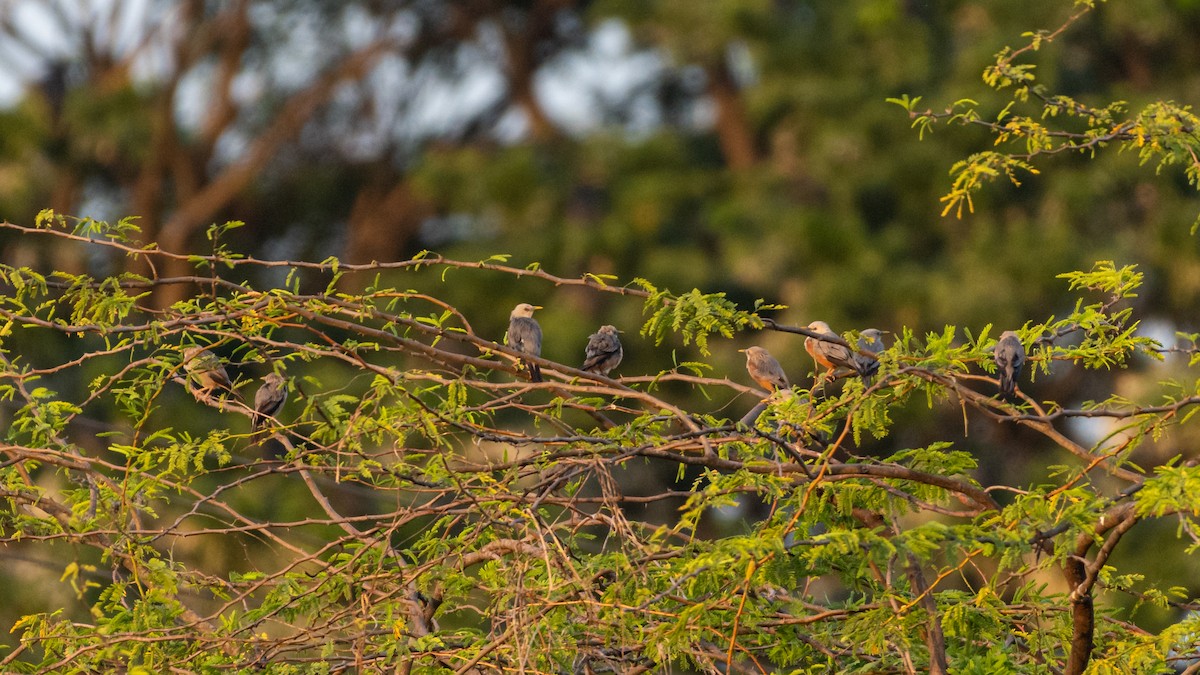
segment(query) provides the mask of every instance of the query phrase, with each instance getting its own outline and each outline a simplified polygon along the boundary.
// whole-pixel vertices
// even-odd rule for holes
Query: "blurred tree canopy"
[[[1070,3],[861,0],[842,2],[727,0],[717,3],[538,0],[529,2],[149,2],[13,2],[5,7],[2,55],[28,83],[23,95],[2,116],[0,216],[27,223],[43,208],[114,220],[135,214],[146,239],[178,251],[203,246],[203,231],[212,221],[243,220],[242,247],[280,257],[360,261],[401,259],[426,248],[473,258],[501,251],[569,273],[588,271],[650,276],[676,287],[723,288],[741,298],[766,297],[829,323],[938,326],[949,322],[1009,322],[1044,305],[1055,273],[1107,258],[1139,263],[1150,277],[1145,300],[1171,322],[1195,314],[1200,262],[1179,220],[1194,218],[1194,192],[1174,170],[1159,180],[1129,153],[1093,163],[1077,156],[1056,156],[1052,173],[975,194],[976,212],[967,220],[940,217],[937,199],[949,190],[953,163],[990,146],[979,134],[938,132],[922,143],[885,99],[911,94],[934,106],[975,98],[982,118],[994,117],[1009,99],[979,82],[984,67],[1028,30],[1053,29],[1076,10]],[[1200,8],[1183,0],[1129,0],[1100,5],[1031,57],[1041,84],[1093,108],[1124,100],[1131,111],[1157,100],[1196,100]],[[12,260],[38,254],[10,239],[5,245]],[[63,260],[64,266],[81,271],[87,262]]]
[[[792,0],[595,0],[332,2],[73,2],[14,1],[0,8],[0,59],[23,87],[0,114],[0,216],[9,223],[49,223],[44,208],[121,223],[118,239],[170,252],[161,258],[86,243],[114,232],[85,219],[76,238],[33,234],[27,226],[0,230],[4,261],[16,269],[144,280],[135,308],[150,315],[223,315],[229,283],[317,296],[418,288],[471,320],[470,333],[497,341],[516,302],[545,304],[546,359],[573,364],[587,335],[603,322],[626,329],[626,374],[672,372],[721,380],[743,368],[734,348],[750,342],[739,331],[825,320],[839,330],[877,326],[913,340],[898,347],[931,371],[949,349],[967,349],[972,367],[1001,328],[1022,329],[1027,345],[1124,353],[1123,362],[1068,352],[1045,353],[1026,388],[1034,399],[1077,411],[1114,396],[1132,406],[1173,406],[1190,395],[1200,257],[1190,227],[1200,211],[1192,102],[1200,98],[1200,5],[1190,0],[1127,0],[1108,2],[847,0],[839,3]],[[1041,431],[965,414],[958,403],[916,404],[901,396],[888,407],[889,433],[861,438],[861,456],[894,459],[914,448],[935,448],[957,424],[978,464],[969,471],[980,486],[1025,486],[1061,479],[1062,445]],[[634,288],[674,288],[661,307],[691,296],[749,311],[758,299],[785,307],[739,323],[722,314],[704,351],[676,331],[637,333],[652,308],[574,284],[539,283],[534,274],[472,275],[457,267],[414,279],[387,265],[428,251]],[[1136,326],[1156,347],[1110,331],[1101,320],[1056,336],[1036,334],[1083,310],[1060,273],[1137,269],[1139,285],[1120,294],[1121,330]],[[1159,532],[1150,520],[1114,552],[1122,571],[1178,580],[1190,557],[1159,555]],[[1152,633],[1179,619],[1187,602],[1159,602],[1123,579],[1109,604]],[[4,350],[52,368],[97,348],[50,332],[35,339],[16,331],[4,337]],[[1150,423],[1118,460],[1154,468],[1183,453],[1198,436],[1182,426],[1166,438]],[[805,388],[813,367],[796,335],[774,329],[755,336]],[[1125,427],[1081,414],[1061,420],[1073,441],[1099,450]],[[322,261],[338,280],[276,264],[234,266],[232,277],[217,264],[243,254],[265,260]],[[1097,486],[1074,521],[1077,526],[1117,503],[1126,484]],[[662,383],[682,410],[707,410],[705,382]],[[86,399],[94,361],[85,359],[54,387]],[[683,490],[673,468],[658,466],[644,490]],[[12,622],[45,607],[12,588]],[[749,524],[706,517],[702,535],[720,537]],[[306,518],[304,499],[278,505],[283,518]],[[739,502],[742,516],[762,528],[760,505]],[[84,418],[120,415],[119,398]],[[665,508],[645,516],[653,524],[678,520]],[[253,329],[222,324],[211,340]],[[1082,359],[1099,371],[1048,366]],[[222,358],[254,362],[229,343]],[[324,368],[300,364],[307,376],[324,382]],[[213,305],[187,305],[207,288]],[[238,554],[216,547],[211,555],[237,561]],[[1152,383],[1176,381],[1172,394]]]

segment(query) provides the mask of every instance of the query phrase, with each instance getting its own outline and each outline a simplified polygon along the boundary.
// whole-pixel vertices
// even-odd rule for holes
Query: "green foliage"
[[[0,538],[14,557],[5,597],[15,609],[3,670],[37,672],[862,672],[1071,672],[1160,672],[1195,650],[1196,487],[1194,414],[1197,408],[1194,245],[1177,225],[1199,180],[1193,109],[1109,73],[1161,68],[1176,93],[1192,86],[1190,11],[1079,1],[1059,29],[1025,32],[1025,45],[979,53],[1069,4],[1023,2],[929,7],[899,3],[611,2],[559,8],[549,29],[528,5],[454,7],[454,37],[387,54],[420,80],[468,81],[471,53],[504,51],[510,96],[525,95],[516,77],[564,76],[588,50],[611,57],[598,31],[631,29],[630,53],[654,62],[632,91],[596,93],[597,126],[518,140],[492,117],[538,119],[538,97],[499,99],[461,129],[422,130],[402,115],[381,149],[345,151],[360,134],[351,80],[329,80],[337,106],[265,85],[260,99],[287,113],[219,107],[236,99],[215,92],[202,129],[171,127],[179,102],[166,80],[133,87],[117,68],[56,104],[52,86],[32,87],[22,109],[0,115],[0,207],[16,222],[0,278],[0,419],[7,423],[0,473]],[[873,384],[846,373],[814,383],[795,328],[817,316],[846,329],[875,325],[894,331]],[[499,343],[511,305],[542,302],[546,383],[524,381]],[[729,341],[769,343],[795,385],[757,405]],[[626,360],[610,381],[576,374],[586,334],[609,321],[626,329]],[[280,9],[280,23],[313,19],[333,37],[393,9],[333,3]],[[997,397],[992,347],[1002,329],[1016,329],[1029,355],[1014,401]],[[144,217],[107,223],[42,209],[79,192],[102,204],[134,196]],[[290,399],[265,429],[252,428],[254,393],[268,371],[288,374]],[[246,55],[199,53],[185,62],[262,64],[280,56],[257,16]],[[233,391],[205,391],[180,351],[202,344],[228,372]],[[320,44],[330,76],[372,69],[332,38]],[[327,238],[378,241],[380,250],[330,255]],[[964,223],[936,219],[937,166],[951,167],[942,209]],[[244,138],[253,155],[225,157],[211,143]],[[908,114],[913,135],[880,100],[886,96]],[[210,225],[200,212],[254,216]],[[1096,632],[1084,637],[1074,620],[1087,610]],[[300,152],[270,161],[272,143]],[[382,25],[406,25],[413,17],[388,13]],[[282,250],[315,262],[269,260]],[[301,144],[279,130],[304,128]]]
[[[942,658],[957,672],[1039,672],[1071,668],[1071,593],[1094,596],[1096,630],[1088,667],[1099,673],[1162,668],[1178,629],[1156,636],[1135,628],[1105,598],[1127,596],[1146,609],[1173,609],[1193,594],[1179,583],[1125,568],[1110,556],[1122,540],[1158,518],[1180,523],[1166,546],[1193,555],[1199,474],[1189,462],[1134,466],[1135,450],[1164,441],[1188,420],[1197,400],[1182,385],[1164,389],[1167,404],[1148,407],[1118,396],[1072,408],[1061,402],[1009,404],[993,397],[992,325],[917,334],[906,327],[881,355],[874,384],[853,376],[777,392],[746,420],[743,390],[703,357],[725,347],[707,339],[787,327],[763,321],[758,312],[782,309],[759,301],[744,309],[723,293],[674,293],[641,278],[633,281],[645,318],[641,333],[660,343],[677,336],[702,355],[666,372],[600,382],[544,366],[545,383],[526,383],[465,315],[436,296],[470,274],[537,275],[545,284],[573,283],[598,296],[629,296],[629,288],[610,276],[566,280],[537,269],[507,268],[499,257],[472,264],[422,257],[411,262],[404,292],[377,279],[369,291],[301,293],[225,280],[222,271],[272,263],[217,256],[194,260],[212,290],[155,315],[141,278],[72,276],[8,267],[10,335],[87,336],[76,350],[4,359],[5,414],[10,416],[0,532],[10,546],[69,541],[75,553],[59,567],[68,606],[25,615],[11,627],[23,646],[9,660],[28,671],[64,669],[247,669],[269,661],[278,672],[337,669],[451,671],[480,665],[555,671],[578,667],[723,669],[757,665],[791,672],[925,670]],[[1070,314],[1021,328],[1032,361],[1120,369],[1156,344],[1135,333],[1143,274],[1104,260],[1085,272],[1063,273],[1070,292],[1084,293]],[[913,408],[950,409],[976,425],[1020,425],[1070,458],[1033,484],[986,483],[973,432],[878,454],[908,424]],[[249,428],[255,374],[286,371],[295,395],[267,432]],[[1061,415],[1108,420],[1116,430],[1089,450],[1055,429]],[[226,368],[234,391],[212,395],[181,349],[205,344],[204,368]],[[336,261],[286,264],[333,279],[343,272]],[[79,426],[106,427],[97,447],[79,444]],[[679,391],[704,387],[706,404],[688,403]],[[655,477],[647,493],[631,492],[628,479]],[[45,231],[67,237],[67,222],[54,219]]]
[[[906,95],[886,99],[906,109],[922,139],[939,123],[982,127],[989,133],[995,146],[1003,148],[1019,143],[1020,149],[978,152],[951,165],[951,190],[940,199],[945,203],[942,216],[952,212],[959,218],[975,211],[973,197],[987,184],[1002,176],[1019,188],[1021,172],[1036,175],[1041,171],[1034,162],[1061,153],[1086,153],[1093,157],[1097,151],[1111,145],[1136,153],[1140,164],[1153,163],[1157,172],[1180,164],[1188,183],[1200,190],[1200,141],[1194,132],[1199,121],[1189,106],[1158,99],[1131,113],[1126,101],[1118,100],[1090,106],[1037,81],[1037,64],[1019,62],[1027,54],[1035,54],[1096,8],[1093,2],[1076,3],[1077,11],[1056,29],[1023,33],[1029,43],[1017,49],[1006,46],[995,55],[994,62],[983,71],[983,82],[997,92],[1007,92],[1010,98],[990,121],[973,99],[960,99],[940,113],[915,108],[922,97]],[[1015,112],[1030,105],[1041,107],[1026,116]]]
[[[724,292],[705,294],[696,289],[681,295],[674,295],[670,291],[657,288],[647,280],[639,278],[633,282],[647,292],[642,314],[651,315],[641,328],[641,335],[654,339],[657,346],[670,334],[680,334],[685,346],[694,341],[703,355],[709,355],[708,339],[711,334],[718,334],[727,338],[746,328],[763,329],[763,320],[756,314],[760,311],[782,309],[782,305],[768,304],[760,299],[756,301],[752,311],[738,309],[735,303],[727,299]]]
[[[951,191],[940,199],[946,204],[940,215],[944,216],[952,212],[958,217],[962,218],[964,205],[972,214],[975,210],[971,195],[976,192],[987,182],[999,176],[1005,176],[1015,186],[1021,186],[1017,171],[1022,171],[1037,175],[1038,170],[1030,163],[1020,158],[1000,153],[988,151],[973,154],[951,166],[950,172],[953,177]],[[1010,134],[1016,131],[1010,125],[1006,125]]]

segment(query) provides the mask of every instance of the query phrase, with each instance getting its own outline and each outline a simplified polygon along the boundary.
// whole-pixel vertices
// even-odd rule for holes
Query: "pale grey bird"
[[[585,351],[585,360],[580,369],[586,372],[591,372],[606,376],[619,365],[623,357],[623,348],[619,338],[620,331],[611,325],[602,325],[598,331],[590,336]]]
[[[1012,331],[1004,331],[993,349],[993,357],[997,366],[1000,392],[1006,398],[1013,398],[1017,387],[1016,381],[1020,374],[1026,358],[1026,353],[1018,335]]]
[[[882,337],[884,332],[878,329],[870,328],[860,331],[857,345],[859,352],[864,352],[876,355],[883,351],[884,345]],[[869,357],[862,353],[856,353],[851,356],[865,384],[870,385],[880,366],[878,359]]]
[[[510,322],[506,338],[506,345],[519,352],[535,356],[540,356],[542,340],[542,331],[537,321],[532,318],[534,311],[543,307],[522,303],[516,306],[510,314]],[[536,363],[523,359],[521,361],[528,373],[532,382],[542,382],[540,369]]]
[[[825,367],[827,371],[820,377],[830,377],[838,367],[843,367],[852,369],[862,374],[849,349],[841,344],[818,339],[811,337],[805,337],[805,349],[812,356],[818,365]],[[834,338],[839,338],[824,321],[814,321],[807,326],[809,331]]]
[[[779,389],[786,389],[790,387],[788,377],[779,363],[766,349],[758,346],[754,346],[738,351],[746,354],[746,367],[749,374],[754,381],[766,390],[773,392]]]
[[[183,366],[195,390],[202,392],[207,397],[212,397],[217,389],[221,390],[240,400],[240,396],[236,393],[226,370],[217,356],[210,351],[200,346],[190,346],[183,350]]]
[[[272,372],[263,378],[263,383],[256,392],[254,400],[254,415],[252,425],[253,430],[257,431],[268,425],[273,417],[281,410],[287,399],[287,379],[280,374]]]

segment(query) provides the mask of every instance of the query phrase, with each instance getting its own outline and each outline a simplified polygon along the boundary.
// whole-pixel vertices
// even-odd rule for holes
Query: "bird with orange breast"
[[[841,343],[815,338],[810,336],[805,338],[805,349],[813,357],[815,362],[827,370],[818,379],[831,378],[838,368],[848,368],[861,375],[863,373],[848,347]],[[839,341],[840,337],[823,321],[813,321],[807,327],[809,331]]]
[[[739,351],[746,354],[746,368],[751,378],[760,386],[772,393],[780,389],[788,389],[790,385],[788,378],[778,361],[764,348],[757,346],[753,346]]]

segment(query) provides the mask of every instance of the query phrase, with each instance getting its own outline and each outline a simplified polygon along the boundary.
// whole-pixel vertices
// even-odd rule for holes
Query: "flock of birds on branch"
[[[806,330],[820,337],[806,336],[804,346],[817,364],[826,370],[818,376],[818,381],[835,377],[839,369],[855,374],[870,384],[879,368],[878,356],[884,349],[883,336],[885,332],[871,327],[858,333],[857,351],[851,349],[824,321],[812,321]],[[606,376],[619,365],[624,354],[617,329],[611,325],[605,325],[589,337],[581,370]],[[1017,379],[1025,361],[1026,353],[1019,337],[1014,331],[1004,331],[992,351],[997,366],[1000,391],[1008,399],[1015,395]],[[521,302],[511,312],[506,344],[515,351],[534,356],[541,356],[542,330],[532,314],[541,306]],[[777,359],[763,347],[753,346],[739,351],[746,354],[746,367],[751,379],[769,392],[791,388],[789,378]],[[541,382],[540,368],[533,361],[521,360],[532,382]]]
[[[871,328],[860,331],[856,350],[852,350],[824,321],[814,321],[807,326],[807,331],[820,337],[805,336],[805,349],[825,372],[818,375],[817,382],[835,377],[840,369],[860,377],[869,385],[879,368],[878,355],[884,350],[883,331]],[[226,370],[217,356],[204,347],[192,346],[184,349],[183,367],[196,394],[211,402],[219,392],[241,401]],[[603,325],[597,332],[589,336],[581,371],[607,376],[622,362],[623,352],[618,329],[611,325]],[[542,307],[523,302],[512,309],[505,345],[525,356],[541,357],[542,329],[532,314]],[[993,349],[1001,395],[1012,399],[1026,355],[1023,345],[1014,331],[1004,331]],[[283,407],[287,398],[288,383],[283,375],[273,372],[265,376],[254,398],[252,427],[255,432],[261,431]],[[738,350],[746,355],[746,367],[751,379],[769,392],[790,389],[789,378],[777,359],[761,346]],[[540,367],[534,362],[522,357],[521,364],[532,382],[542,382]]]

